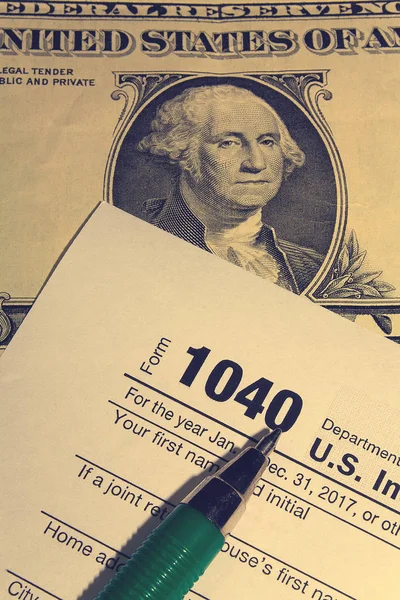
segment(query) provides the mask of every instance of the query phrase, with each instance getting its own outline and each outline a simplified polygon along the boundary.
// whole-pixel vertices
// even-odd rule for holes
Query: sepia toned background
[[[376,26],[387,34],[396,23],[396,14],[318,19],[314,17],[254,17],[245,20],[238,9],[223,13],[199,8],[203,20],[190,19],[184,10],[185,18],[160,17],[143,4],[139,17],[122,17],[122,8],[105,18],[73,16],[58,3],[58,18],[30,18],[28,9],[18,16],[6,14],[5,4],[0,7],[3,28],[120,29],[134,37],[137,46],[126,56],[42,55],[0,52],[2,110],[0,116],[3,145],[1,173],[1,218],[0,289],[3,314],[12,326],[2,344],[7,345],[60,254],[96,204],[104,198],[134,213],[143,198],[158,194],[159,185],[170,175],[170,166],[162,165],[156,173],[134,149],[136,140],[147,126],[157,101],[128,126],[124,121],[131,108],[124,94],[111,96],[117,90],[124,92],[124,87],[116,85],[117,73],[196,73],[204,77],[227,74],[326,71],[328,94],[318,97],[318,106],[342,162],[347,196],[347,219],[343,243],[354,229],[361,252],[367,251],[362,266],[366,274],[381,272],[380,278],[391,288],[381,296],[359,300],[331,298],[324,303],[336,309],[344,306],[350,318],[380,334],[386,334],[372,318],[370,311],[391,317],[393,339],[400,335],[400,278],[399,237],[400,213],[397,200],[398,162],[398,121],[399,59],[398,48],[365,51],[362,40],[352,52],[331,51],[318,54],[307,49],[302,41],[306,32],[314,27],[332,31],[342,28],[356,28],[365,39]],[[303,244],[309,234],[310,217],[326,248],[327,232],[332,229],[333,176],[329,169],[323,168],[323,147],[314,144],[309,131],[305,138],[307,185],[303,186],[299,171],[267,209],[279,233],[287,231]],[[290,55],[261,52],[253,56],[245,54],[227,58],[203,52],[178,54],[173,52],[150,56],[141,49],[141,33],[149,30],[202,32],[290,30],[297,38],[298,50]],[[50,75],[47,85],[27,85],[28,75],[23,75],[23,85],[13,85],[9,67],[25,69],[31,73],[32,68],[73,69],[73,79],[93,80],[94,85],[54,85]],[[110,155],[123,123],[127,131],[116,160]],[[332,270],[338,255],[331,260]],[[322,211],[315,210],[316,202]]]

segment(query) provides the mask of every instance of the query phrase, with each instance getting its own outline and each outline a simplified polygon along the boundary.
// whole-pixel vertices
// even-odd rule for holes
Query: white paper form
[[[1,359],[2,439],[1,481],[2,559],[0,598],[83,600],[92,599],[143,539],[200,479],[211,473],[269,427],[280,425],[285,431],[242,521],[227,539],[222,552],[186,598],[212,600],[255,598],[331,600],[393,600],[399,598],[398,562],[400,539],[399,377],[399,347],[202,251],[104,203],[95,211],[58,266],[15,339]]]

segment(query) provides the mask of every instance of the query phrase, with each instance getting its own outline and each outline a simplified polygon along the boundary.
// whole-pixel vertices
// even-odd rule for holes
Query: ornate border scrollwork
[[[333,96],[331,92],[323,86],[327,86],[327,71],[322,70],[315,72],[290,72],[278,74],[267,74],[257,75],[260,80],[270,84],[273,82],[274,86],[287,93],[302,104],[312,117],[317,115],[319,120],[332,135],[331,129],[324,116],[319,104],[320,99],[328,101],[332,99]],[[318,89],[313,91],[312,88],[317,85]]]
[[[6,292],[0,292],[0,343],[6,340],[11,332],[12,327],[11,322],[8,316],[3,309],[3,302],[6,300],[10,300],[10,295]]]
[[[118,89],[112,92],[111,97],[114,100],[119,100],[124,97],[125,103],[121,111],[120,117],[115,129],[116,135],[119,126],[124,124],[125,117],[128,117],[153,95],[160,92],[165,87],[183,79],[186,76],[179,74],[136,74],[115,72],[115,78]]]

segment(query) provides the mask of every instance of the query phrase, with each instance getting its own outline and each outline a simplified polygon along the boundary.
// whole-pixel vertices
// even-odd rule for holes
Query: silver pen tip
[[[256,444],[255,448],[261,452],[264,456],[268,456],[269,453],[273,450],[276,445],[279,438],[282,432],[281,429],[277,428],[265,436]]]

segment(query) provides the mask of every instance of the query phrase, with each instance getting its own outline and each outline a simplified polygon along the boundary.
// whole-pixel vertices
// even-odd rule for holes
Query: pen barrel
[[[187,505],[181,503],[138,549],[98,596],[96,600],[181,600],[205,570],[223,546],[224,538],[219,529],[198,511]]]

